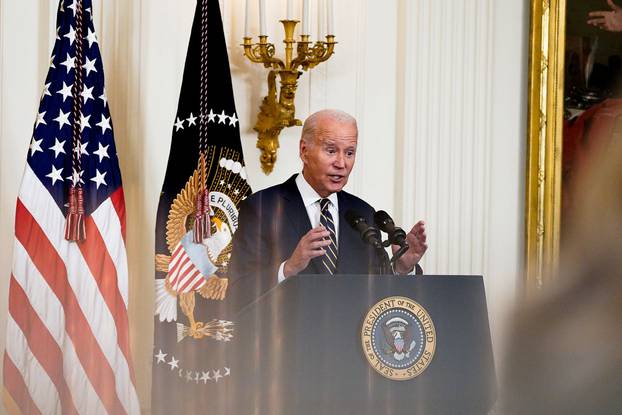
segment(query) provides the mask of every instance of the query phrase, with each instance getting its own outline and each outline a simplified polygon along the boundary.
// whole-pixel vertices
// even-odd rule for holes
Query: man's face
[[[346,184],[355,160],[357,141],[357,130],[355,125],[330,119],[321,119],[318,123],[314,138],[309,138],[309,144],[301,139],[300,146],[300,156],[304,164],[303,175],[307,181],[321,197],[326,197],[333,193],[340,191]]]

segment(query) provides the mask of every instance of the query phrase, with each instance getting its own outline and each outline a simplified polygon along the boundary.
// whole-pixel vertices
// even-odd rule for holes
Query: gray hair
[[[343,111],[334,109],[323,109],[312,114],[305,120],[301,135],[301,140],[305,142],[308,146],[313,143],[313,139],[316,135],[321,121],[326,120],[330,120],[345,124],[352,124],[358,130],[356,119],[349,114]]]

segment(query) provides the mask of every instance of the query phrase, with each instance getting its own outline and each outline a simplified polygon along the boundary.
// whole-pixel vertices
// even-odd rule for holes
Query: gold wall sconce
[[[258,133],[257,148],[261,150],[260,160],[264,174],[270,174],[273,170],[277,158],[277,150],[279,146],[279,135],[283,128],[302,125],[301,120],[295,118],[295,106],[294,102],[297,86],[297,81],[302,73],[299,69],[306,71],[329,59],[334,52],[335,43],[335,35],[326,35],[326,41],[317,41],[313,44],[309,39],[309,35],[302,34],[299,41],[294,40],[294,32],[299,20],[281,20],[285,33],[285,60],[276,58],[274,44],[268,42],[268,36],[259,34],[259,43],[253,43],[252,37],[245,36],[243,45],[245,56],[253,62],[262,64],[267,68],[271,69],[268,75],[268,95],[263,99],[254,129]],[[277,95],[276,79],[278,75],[280,82],[280,88]],[[296,57],[292,56],[296,45]]]

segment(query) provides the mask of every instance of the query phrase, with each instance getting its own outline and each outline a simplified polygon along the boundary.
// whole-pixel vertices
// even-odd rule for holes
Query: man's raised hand
[[[425,223],[422,221],[418,221],[413,227],[407,235],[407,241],[409,245],[408,251],[397,261],[395,269],[398,273],[405,274],[411,272],[427,250],[427,238],[425,230]],[[393,244],[392,249],[394,253],[400,248],[394,245]]]
[[[321,256],[325,254],[325,247],[330,245],[331,241],[329,238],[330,233],[321,225],[312,229],[301,238],[290,258],[284,263],[283,273],[285,277],[287,277],[298,274],[308,266],[311,259]]]

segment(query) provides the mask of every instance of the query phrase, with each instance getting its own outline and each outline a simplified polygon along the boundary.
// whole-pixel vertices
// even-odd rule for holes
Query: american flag
[[[14,255],[10,284],[6,350],[4,356],[4,401],[9,413],[116,414],[136,414],[140,412],[136,391],[129,344],[128,302],[128,274],[125,244],[125,209],[121,177],[104,83],[103,67],[97,38],[94,31],[91,0],[61,0],[58,7],[56,39],[34,128],[16,208]],[[68,191],[72,184],[79,182],[84,190],[86,240],[73,243],[65,239],[65,226],[68,207]],[[78,42],[82,42],[83,64],[82,71],[83,87],[78,96],[82,103],[80,119],[74,120],[72,90],[75,79]],[[81,145],[76,149],[81,161],[79,171],[72,162],[72,125],[76,120],[81,128]],[[83,19],[83,30],[77,30],[77,16]]]

